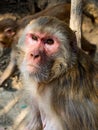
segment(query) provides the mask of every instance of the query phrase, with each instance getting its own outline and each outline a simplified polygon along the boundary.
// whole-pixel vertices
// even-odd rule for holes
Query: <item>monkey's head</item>
[[[76,64],[77,52],[78,49],[77,48],[75,35],[73,31],[63,22],[55,18],[51,17],[44,16],[42,17],[41,17],[31,21],[25,29],[22,35],[19,40],[17,47],[18,48],[18,52],[17,54],[19,55],[17,59],[20,65],[19,66],[19,67],[23,74],[27,75],[33,78],[36,77],[36,79],[40,82],[48,82],[54,79],[58,78],[58,76],[59,76],[66,72],[68,68],[74,66],[72,65]],[[22,56],[24,57],[20,57],[21,51],[23,55]]]
[[[15,20],[11,18],[2,18],[4,19],[0,19],[0,47],[4,48],[9,47],[11,46],[15,35],[16,35],[17,30],[18,26],[16,20]]]

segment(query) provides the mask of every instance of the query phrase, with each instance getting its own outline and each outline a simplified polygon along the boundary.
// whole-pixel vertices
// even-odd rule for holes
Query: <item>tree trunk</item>
[[[78,47],[82,48],[81,47],[81,34],[82,30],[81,32],[82,28],[82,0],[71,0],[71,11],[70,24],[70,28],[74,31],[76,32],[77,43]]]

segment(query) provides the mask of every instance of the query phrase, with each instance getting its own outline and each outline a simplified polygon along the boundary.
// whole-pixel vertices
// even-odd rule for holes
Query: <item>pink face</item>
[[[59,47],[60,45],[57,39],[57,38],[54,37],[49,35],[37,33],[32,33],[30,32],[26,34],[25,44],[26,48],[26,53],[27,57],[26,55],[27,67],[28,71],[30,71],[31,72],[36,70],[34,69],[38,67],[36,66],[40,66],[40,64],[44,64],[42,65],[46,64],[47,60],[47,58],[52,56],[57,52],[58,52]]]

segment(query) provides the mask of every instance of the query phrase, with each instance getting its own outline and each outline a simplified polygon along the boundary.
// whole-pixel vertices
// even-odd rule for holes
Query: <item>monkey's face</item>
[[[30,32],[27,33],[25,39],[25,44],[24,48],[25,52],[24,58],[22,63],[22,67],[23,65],[25,69],[30,75],[34,76],[35,74],[37,78],[43,80],[49,79],[48,78],[49,75],[54,62],[54,60],[58,54],[60,48],[60,44],[57,38],[53,36],[42,33],[30,31]]]
[[[30,72],[34,72],[38,71],[37,65],[38,66],[42,65],[43,66],[47,64],[47,62],[51,62],[48,60],[52,60],[52,56],[53,56],[58,52],[60,45],[59,41],[54,37],[49,35],[49,36],[44,34],[44,33],[42,34],[38,32],[34,33],[35,32],[28,32],[26,35],[25,43],[27,47],[26,50],[27,54],[26,55],[26,60],[28,64],[27,65],[27,70]]]
[[[9,27],[10,28],[5,28],[7,29],[3,30],[3,32],[0,32],[0,44],[1,44],[3,48],[10,47],[11,47],[12,43],[14,39],[14,37],[16,33],[13,29]]]
[[[15,20],[8,18],[9,19],[4,18],[6,19],[0,20],[0,46],[2,46],[2,48],[11,47],[12,43],[14,39],[14,37],[16,34],[17,28],[18,26]]]
[[[64,35],[67,30],[63,31],[64,30],[62,24],[62,23],[63,22],[59,23],[61,21],[54,19],[56,20],[49,18],[47,20],[47,17],[42,17],[41,19],[35,20],[28,25],[24,32],[22,36],[19,40],[18,46],[23,52],[24,50],[24,57],[20,66],[20,68],[23,73],[25,72],[32,76],[36,76],[40,81],[45,81],[50,79],[50,78],[58,76],[57,73],[61,74],[64,69],[66,69],[70,60],[71,54],[70,49],[68,36]],[[54,26],[52,25],[56,25],[59,29],[58,29]],[[48,26],[47,24],[49,21],[50,25]],[[40,25],[42,21],[43,23],[44,24]],[[61,25],[59,25],[60,23]],[[44,20],[46,21],[43,21]],[[62,30],[59,30],[60,29]]]

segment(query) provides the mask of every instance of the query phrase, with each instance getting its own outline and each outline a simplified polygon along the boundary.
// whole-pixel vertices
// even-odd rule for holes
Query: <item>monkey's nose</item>
[[[35,59],[39,57],[39,56],[40,55],[36,54],[37,55],[31,54],[31,58],[32,57]]]
[[[33,51],[35,52],[31,52],[30,56],[34,59],[36,59],[40,57],[40,52],[38,51]]]

